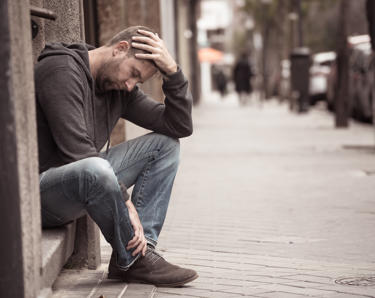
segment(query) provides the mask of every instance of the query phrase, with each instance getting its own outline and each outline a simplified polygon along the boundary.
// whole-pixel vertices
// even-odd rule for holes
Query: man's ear
[[[126,41],[120,41],[114,46],[112,54],[114,56],[127,54],[127,53],[130,48],[130,44]]]

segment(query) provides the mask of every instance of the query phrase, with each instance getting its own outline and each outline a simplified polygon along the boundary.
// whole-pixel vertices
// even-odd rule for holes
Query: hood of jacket
[[[56,43],[45,44],[47,45],[45,47],[38,58],[38,61],[40,61],[47,57],[55,56],[68,55],[72,57],[80,66],[84,71],[89,82],[93,84],[94,82],[93,78],[90,71],[89,60],[88,55],[88,51],[94,49],[94,47],[87,44],[82,44],[78,43],[74,44]]]
[[[92,112],[95,118],[95,81],[91,74],[89,60],[88,51],[96,48],[88,44],[78,43],[71,44],[61,43],[51,43],[46,45],[38,58],[38,62],[48,57],[55,56],[53,57],[67,55],[73,58],[77,64],[81,67],[85,74],[90,86],[91,90],[92,98],[91,97],[93,110]],[[107,97],[105,97],[106,102],[107,126],[107,146],[106,151],[108,152],[110,141],[109,113],[109,101]],[[95,124],[94,126],[94,139],[96,135]]]

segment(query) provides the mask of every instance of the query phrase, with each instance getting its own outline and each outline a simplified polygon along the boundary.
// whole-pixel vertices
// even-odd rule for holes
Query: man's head
[[[135,54],[140,53],[147,53],[146,51],[132,47],[132,36],[143,36],[137,31],[140,29],[153,32],[151,29],[143,26],[133,26],[122,31],[117,34],[103,47],[107,54],[99,61],[95,77],[97,88],[102,91],[115,90],[123,90],[130,91],[134,88],[136,84],[144,82],[150,78],[156,73],[157,69],[153,61],[135,58]]]

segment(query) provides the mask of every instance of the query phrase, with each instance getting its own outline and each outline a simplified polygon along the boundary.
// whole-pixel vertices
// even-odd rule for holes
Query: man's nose
[[[133,80],[127,80],[125,83],[126,87],[128,91],[132,91],[132,90],[136,84],[137,83]]]

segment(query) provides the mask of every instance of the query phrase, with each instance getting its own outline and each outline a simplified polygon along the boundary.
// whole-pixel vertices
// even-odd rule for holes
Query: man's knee
[[[179,140],[171,137],[159,134],[155,134],[155,138],[158,138],[158,141],[160,145],[159,150],[158,158],[162,160],[163,160],[163,167],[168,168],[177,168],[179,164],[180,158],[180,144]]]
[[[109,162],[103,158],[97,157],[92,157],[81,160],[79,169],[84,177],[91,187],[99,187],[105,191],[110,191],[116,187],[118,183],[116,176]]]
[[[179,140],[165,135],[154,133],[153,132],[152,136],[157,139],[160,144],[161,144],[160,149],[166,152],[170,152],[173,153],[178,156],[179,154],[180,148],[180,144]]]

